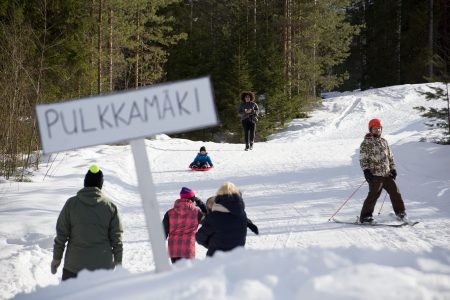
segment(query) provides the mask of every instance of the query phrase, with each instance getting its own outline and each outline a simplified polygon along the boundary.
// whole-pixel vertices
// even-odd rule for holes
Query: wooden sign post
[[[218,123],[217,113],[215,108],[211,84],[208,77],[152,86],[121,93],[80,99],[67,102],[40,105],[36,106],[36,111],[39,128],[41,143],[44,153],[50,153],[96,145],[128,141],[131,146],[137,172],[138,186],[141,198],[157,273],[171,269],[168,257],[156,193],[146,149],[144,137],[150,136],[161,133],[174,133],[214,126]]]

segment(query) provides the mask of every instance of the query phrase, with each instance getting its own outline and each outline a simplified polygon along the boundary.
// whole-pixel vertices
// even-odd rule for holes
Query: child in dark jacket
[[[205,146],[202,146],[199,152],[192,163],[190,165],[191,168],[204,168],[213,167],[213,164],[206,150]]]
[[[168,250],[172,263],[173,263],[182,258],[190,259],[195,257],[195,233],[206,212],[206,206],[199,198],[195,197],[195,192],[188,188],[182,187],[180,194],[180,199],[176,200],[173,207],[166,212],[163,219],[163,225],[166,237],[168,240]],[[195,207],[196,204],[200,209],[200,210]]]
[[[196,232],[196,241],[208,249],[207,256],[213,256],[216,251],[230,251],[235,248],[241,246],[245,246],[247,231],[247,217],[245,211],[245,206],[240,192],[232,182],[227,182],[217,191],[214,203],[212,206],[212,212],[208,214],[202,223],[202,227]]]
[[[206,202],[206,215],[210,214],[212,212],[212,208],[214,204],[215,200],[215,199],[214,195],[213,197],[209,197]],[[259,234],[259,230],[257,226],[248,218],[247,219],[247,229],[248,227],[251,231],[257,235]]]

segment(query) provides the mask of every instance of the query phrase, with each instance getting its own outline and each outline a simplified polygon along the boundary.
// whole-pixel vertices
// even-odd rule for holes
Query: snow
[[[321,106],[311,114],[311,118],[292,121],[283,132],[270,137],[269,141],[256,143],[253,151],[243,152],[244,145],[175,139],[162,134],[146,143],[159,203],[161,217],[177,198],[182,186],[191,187],[203,201],[213,194],[224,181],[232,181],[242,190],[248,216],[260,229],[259,237],[249,231],[246,247],[205,259],[206,250],[197,244],[197,259],[176,263],[170,272],[156,273],[137,186],[136,174],[129,146],[103,145],[55,154],[43,159],[39,169],[33,173],[32,182],[16,183],[0,179],[0,299],[97,299],[101,297],[112,299],[376,299],[450,299],[450,147],[418,141],[431,135],[413,106],[442,105],[427,101],[416,92],[429,90],[426,84],[396,86],[371,90],[329,94]],[[125,227],[123,267],[110,271],[81,272],[76,280],[61,282],[61,266],[55,276],[49,273],[56,219],[65,201],[82,187],[84,175],[92,162],[99,164],[105,175],[104,191],[117,205]],[[351,222],[359,213],[368,189],[358,163],[359,147],[371,118],[380,118],[384,126],[383,135],[390,143],[396,160],[398,175],[397,179],[410,219],[420,221],[417,226],[400,228],[356,226],[327,222],[333,213],[355,192],[335,218]],[[206,146],[215,166],[210,172],[192,172],[186,168],[202,145]],[[390,221],[392,209],[388,197],[378,217],[378,221]],[[376,217],[385,195],[383,191],[375,210]]]

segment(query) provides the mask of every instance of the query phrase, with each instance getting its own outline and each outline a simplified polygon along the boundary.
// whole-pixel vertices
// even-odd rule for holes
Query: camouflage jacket
[[[374,137],[372,134],[368,133],[361,144],[360,149],[360,165],[363,170],[368,169],[372,172],[373,175],[387,177],[391,170],[395,169],[394,158],[387,141],[381,137]]]

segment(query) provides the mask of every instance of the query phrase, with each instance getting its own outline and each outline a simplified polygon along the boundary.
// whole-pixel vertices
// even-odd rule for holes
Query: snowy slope
[[[135,170],[129,146],[99,146],[60,153],[47,158],[29,183],[4,182],[0,184],[0,299],[48,299],[59,298],[72,299],[108,297],[115,299],[309,299],[321,297],[325,299],[450,299],[450,147],[417,141],[429,133],[413,107],[433,105],[417,94],[416,90],[427,90],[426,85],[404,85],[353,93],[333,94],[309,119],[292,121],[283,132],[271,137],[268,142],[256,144],[253,151],[244,152],[242,144],[213,143],[169,138],[163,135],[146,142],[162,216],[177,197],[182,186],[189,186],[204,200],[213,194],[224,181],[232,181],[242,190],[248,216],[260,229],[259,237],[249,232],[246,247],[226,254],[220,253],[212,259],[204,259],[206,250],[197,244],[197,260],[178,263],[171,272],[156,274],[137,187]],[[54,228],[58,214],[66,200],[82,187],[84,175],[89,165],[94,162],[100,165],[105,175],[104,190],[118,206],[125,226],[123,268],[113,271],[82,272],[78,279],[60,283],[61,270],[55,275],[50,274]],[[332,214],[357,188],[361,186],[336,217],[342,220],[353,220],[358,215],[367,191],[358,160],[358,148],[367,129],[368,119],[381,118],[384,125],[383,135],[390,143],[396,159],[399,185],[410,218],[422,222],[414,227],[395,228],[354,226],[327,222]],[[206,146],[216,167],[211,172],[189,172],[187,167],[202,144]],[[391,207],[387,198],[378,220],[390,220]],[[376,208],[376,216],[384,197],[383,193]]]

